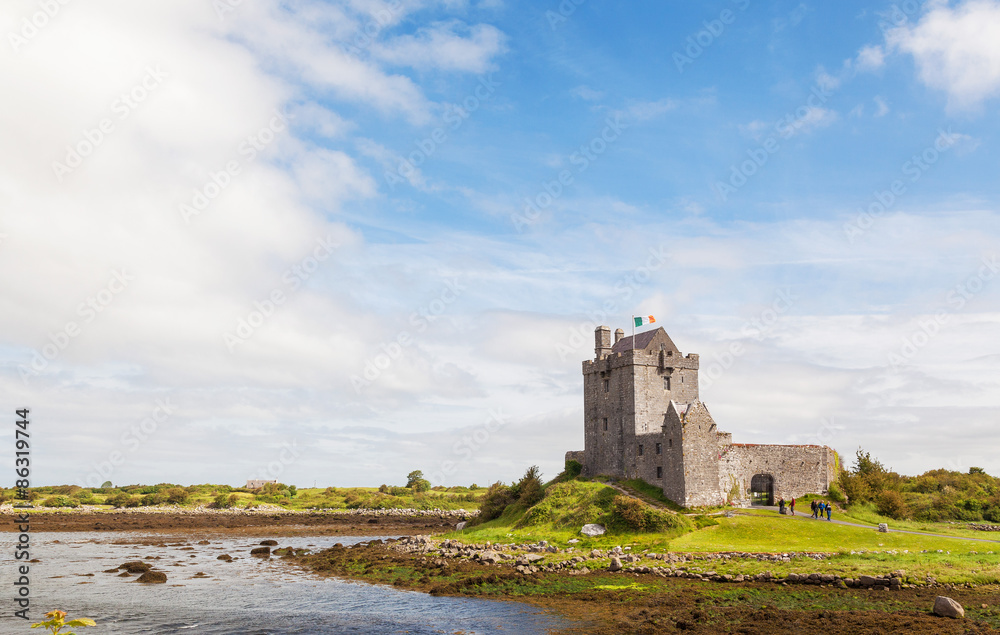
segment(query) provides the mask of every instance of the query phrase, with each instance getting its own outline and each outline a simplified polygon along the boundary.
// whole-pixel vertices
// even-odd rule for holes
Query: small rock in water
[[[138,578],[137,582],[144,583],[164,583],[167,581],[167,577],[165,573],[156,571],[147,571]]]
[[[258,547],[251,550],[250,555],[253,556],[266,557],[270,557],[270,547],[265,546],[261,547]]]
[[[260,545],[269,547],[272,546],[277,546],[278,542],[275,540],[264,540],[259,543]]]

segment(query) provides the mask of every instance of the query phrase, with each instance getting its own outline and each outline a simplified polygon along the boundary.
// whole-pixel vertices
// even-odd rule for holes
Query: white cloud
[[[862,48],[859,52],[855,60],[856,66],[860,71],[873,71],[882,68],[884,64],[884,52],[881,46],[875,45],[870,45]]]
[[[506,36],[492,25],[480,24],[468,27],[457,21],[435,24],[417,31],[415,35],[397,36],[373,47],[372,54],[383,62],[399,66],[407,66],[421,70],[433,69],[479,73],[484,73],[497,68],[494,59],[504,51]],[[467,38],[460,33],[467,31]]]
[[[877,109],[874,115],[876,118],[881,117],[887,114],[890,110],[890,109],[886,100],[880,96],[873,97],[873,100],[877,107]]]
[[[584,85],[576,87],[570,91],[570,94],[586,101],[597,101],[603,98],[605,94],[603,91],[596,90]]]
[[[886,34],[887,47],[912,55],[917,65],[920,78],[925,84],[947,94],[949,107],[962,109],[975,108],[1000,92],[1000,3],[995,0],[968,0],[954,7],[938,2],[914,25],[902,25]]]
[[[831,125],[838,120],[839,116],[837,112],[831,109],[810,106],[805,108],[804,113],[788,125],[796,134],[811,132],[815,130],[827,127]]]
[[[639,101],[629,104],[625,112],[625,116],[631,120],[640,121],[646,121],[660,116],[677,108],[679,104],[677,101],[669,98],[664,98],[656,101]]]

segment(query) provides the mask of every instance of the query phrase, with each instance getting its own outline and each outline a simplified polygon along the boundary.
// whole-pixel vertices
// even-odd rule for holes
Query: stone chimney
[[[600,326],[595,329],[595,358],[598,360],[602,359],[611,353],[611,330],[609,326]]]
[[[614,343],[616,344],[624,337],[624,333],[623,329],[620,328],[615,330]]]

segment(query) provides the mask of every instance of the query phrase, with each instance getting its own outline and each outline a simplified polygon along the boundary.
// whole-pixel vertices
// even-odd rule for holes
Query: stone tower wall
[[[718,429],[706,407],[700,401],[692,404],[683,421],[683,451],[684,497],[676,502],[686,506],[701,506],[718,505],[724,503],[724,498],[719,487],[720,436]]]

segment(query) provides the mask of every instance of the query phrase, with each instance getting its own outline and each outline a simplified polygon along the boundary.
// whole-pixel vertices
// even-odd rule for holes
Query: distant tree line
[[[967,473],[942,469],[929,471],[919,476],[903,476],[887,468],[869,453],[859,448],[853,465],[850,469],[842,471],[831,494],[842,493],[850,506],[868,506],[881,515],[899,520],[987,522],[1000,523],[1000,479],[989,475],[981,467],[971,467]]]

